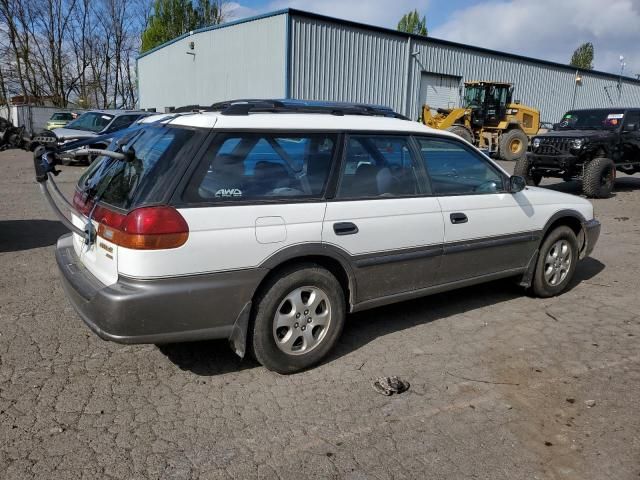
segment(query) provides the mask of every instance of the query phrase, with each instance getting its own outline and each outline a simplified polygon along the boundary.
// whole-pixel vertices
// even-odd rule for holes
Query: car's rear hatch
[[[94,242],[74,232],[73,239],[74,249],[83,265],[103,284],[110,285],[117,281],[119,272],[118,263],[118,252],[119,248],[144,249],[171,248],[169,243],[158,240],[162,234],[176,234],[176,223],[168,225],[166,204],[172,185],[180,169],[176,157],[192,137],[195,132],[182,128],[173,128],[163,125],[149,125],[134,132],[117,146],[115,142],[110,148],[133,153],[128,160],[120,160],[103,156],[97,158],[79,180],[73,200],[72,223],[85,232],[90,221],[96,234]]]

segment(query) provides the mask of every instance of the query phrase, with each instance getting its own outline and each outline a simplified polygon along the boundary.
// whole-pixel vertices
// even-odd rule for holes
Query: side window
[[[501,173],[479,154],[457,142],[443,139],[418,138],[422,156],[427,172],[431,180],[432,187],[436,195],[484,194],[504,191],[504,178]]]
[[[632,124],[635,131],[640,129],[639,123],[640,125],[640,111],[632,111],[627,114],[625,120],[625,128],[629,128]]]
[[[355,198],[409,196],[420,193],[416,165],[409,146],[409,137],[401,136],[358,135],[349,137],[337,198]]]
[[[332,134],[294,135],[270,134],[247,134],[221,134],[205,155],[205,164],[196,171],[185,192],[184,199],[189,202],[206,201],[235,201],[286,198],[292,197],[303,198],[318,198],[322,196],[327,182],[333,158],[336,141],[336,136]]]
[[[117,117],[116,117],[114,121],[109,125],[109,131],[115,131],[123,129],[127,127],[137,119],[139,115],[122,115]]]

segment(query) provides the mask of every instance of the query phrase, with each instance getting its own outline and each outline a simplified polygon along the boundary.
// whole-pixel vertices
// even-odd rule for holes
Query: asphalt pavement
[[[325,479],[640,479],[640,322],[638,305],[640,260],[640,175],[618,178],[615,197],[594,201],[597,216],[603,225],[601,238],[592,257],[581,262],[570,290],[560,297],[545,300],[530,298],[510,281],[501,281],[351,315],[337,349],[320,367],[297,375],[281,376],[234,355],[225,341],[162,346],[125,346],[100,340],[85,327],[64,296],[54,260],[54,243],[66,231],[51,213],[34,182],[30,154],[15,150],[0,153],[0,479]],[[412,383],[409,392],[388,397],[376,393],[370,383],[380,375],[398,375]],[[71,193],[83,167],[65,167],[58,179],[64,191]],[[579,183],[545,182],[545,186],[579,195]]]

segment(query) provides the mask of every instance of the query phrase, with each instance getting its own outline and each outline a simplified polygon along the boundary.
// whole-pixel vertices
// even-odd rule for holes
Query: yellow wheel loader
[[[518,103],[512,103],[513,86],[505,82],[465,82],[465,92],[462,107],[450,109],[438,109],[433,116],[429,105],[423,105],[421,119],[424,124],[433,128],[451,131],[481,149],[489,152],[505,160],[515,160],[524,155],[527,150],[530,137],[537,134],[540,128],[540,114],[538,110]]]

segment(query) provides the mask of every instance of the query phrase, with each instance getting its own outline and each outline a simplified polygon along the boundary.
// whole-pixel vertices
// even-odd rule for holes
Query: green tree
[[[224,19],[221,2],[217,0],[199,0],[195,3],[191,0],[154,0],[153,13],[150,17],[147,28],[143,32],[141,38],[141,52],[144,52],[185,33],[205,26],[222,23]]]
[[[426,24],[426,16],[422,16],[421,19],[417,10],[417,9],[404,15],[398,23],[397,30],[408,33],[421,35],[426,37],[428,34],[428,30]]]
[[[592,42],[586,42],[578,47],[574,52],[571,59],[570,65],[577,68],[584,69],[593,69],[594,52],[594,48]]]

